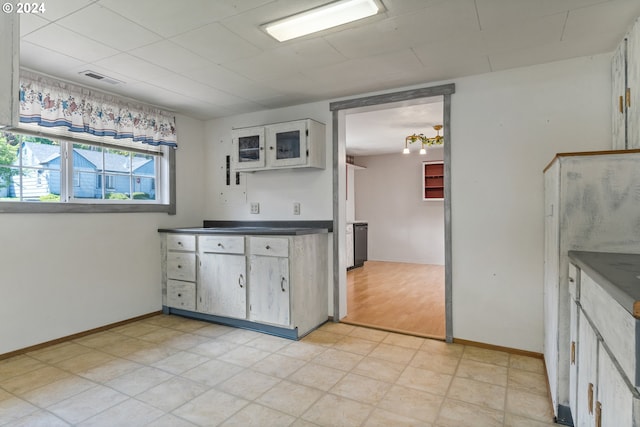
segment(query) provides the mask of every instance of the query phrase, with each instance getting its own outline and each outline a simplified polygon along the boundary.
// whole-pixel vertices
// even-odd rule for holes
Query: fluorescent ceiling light
[[[375,0],[340,0],[322,6],[263,25],[264,30],[273,37],[279,41],[285,41],[341,25],[378,14],[381,8]]]

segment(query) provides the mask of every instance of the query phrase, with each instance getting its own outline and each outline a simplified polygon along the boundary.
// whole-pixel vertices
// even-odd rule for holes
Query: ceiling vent
[[[125,83],[121,81],[101,74],[90,70],[86,70],[79,73],[80,74],[93,79],[98,80],[102,82],[107,83],[112,85],[116,85]]]

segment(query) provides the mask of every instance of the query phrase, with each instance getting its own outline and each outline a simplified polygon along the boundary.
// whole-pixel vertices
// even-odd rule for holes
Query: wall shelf
[[[422,169],[423,182],[422,184],[423,200],[430,201],[444,200],[444,165],[443,161],[432,161],[428,162],[423,162]]]

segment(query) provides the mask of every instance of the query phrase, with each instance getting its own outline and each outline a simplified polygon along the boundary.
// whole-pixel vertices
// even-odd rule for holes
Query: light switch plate
[[[258,202],[251,202],[250,205],[250,213],[253,214],[259,214],[260,209],[259,204]]]

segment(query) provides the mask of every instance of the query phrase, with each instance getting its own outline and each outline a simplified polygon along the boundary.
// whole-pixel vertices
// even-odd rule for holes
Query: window
[[[153,201],[157,200],[155,185],[157,178],[158,155],[136,153],[120,149],[115,149],[79,144],[73,144],[72,166],[74,173],[80,173],[80,180],[79,185],[74,186],[73,191],[70,195],[71,199],[98,200],[120,200]]]
[[[28,212],[30,206],[50,202],[46,205],[60,205],[55,211],[109,212],[109,205],[119,205],[116,211],[162,211],[173,212],[168,192],[170,174],[169,159],[161,152],[148,152],[129,150],[125,147],[110,147],[67,141],[62,139],[46,138],[0,131],[0,212]],[[171,154],[172,150],[166,149],[165,154]],[[49,211],[38,208],[38,212]],[[123,205],[131,208],[123,210]],[[17,204],[23,209],[16,209]]]

